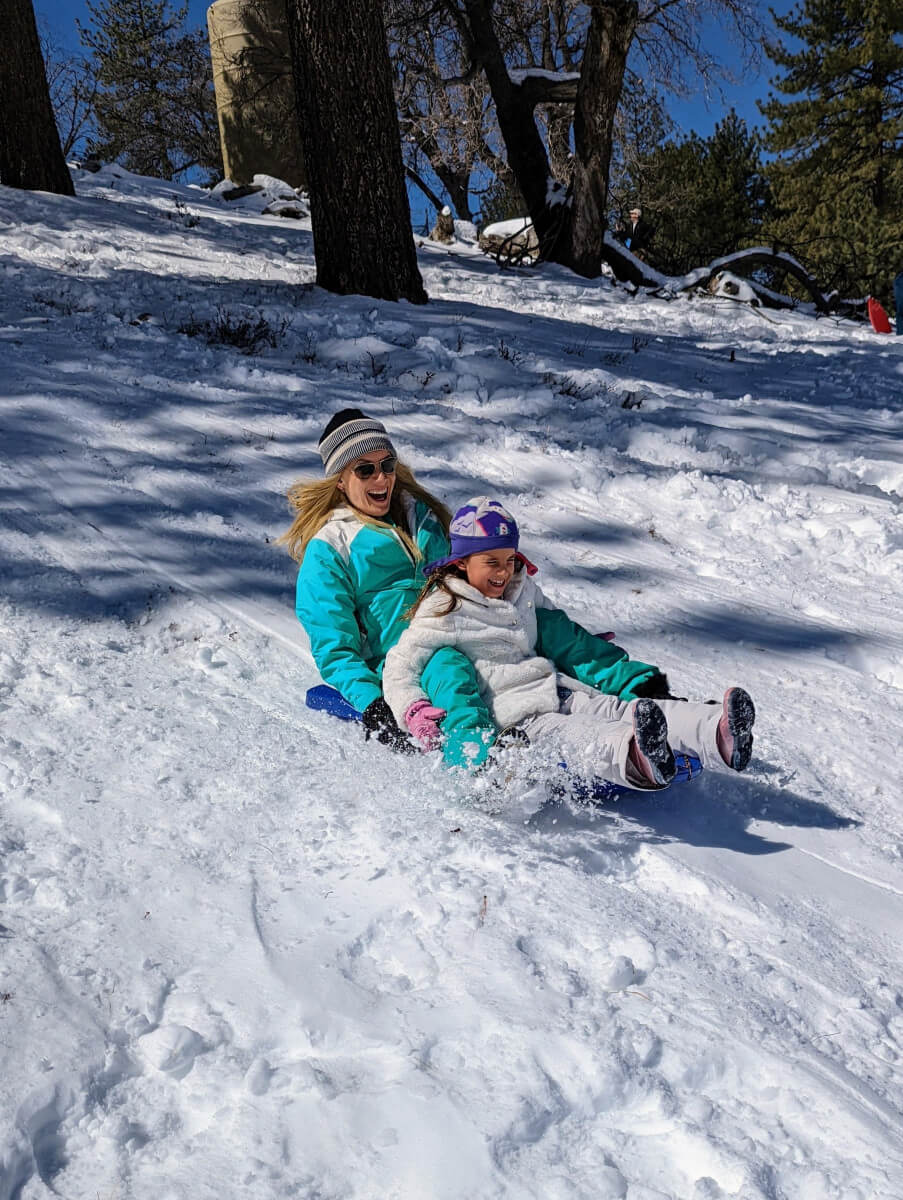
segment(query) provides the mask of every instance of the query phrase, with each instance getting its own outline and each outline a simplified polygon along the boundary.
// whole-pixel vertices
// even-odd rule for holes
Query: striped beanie
[[[379,421],[367,417],[358,409],[344,409],[333,416],[319,440],[318,447],[324,466],[326,476],[337,475],[356,458],[373,451],[382,450],[394,455],[396,452],[383,425]]]

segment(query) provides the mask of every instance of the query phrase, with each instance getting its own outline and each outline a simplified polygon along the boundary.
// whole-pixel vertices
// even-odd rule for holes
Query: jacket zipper
[[[398,533],[397,529],[393,526],[391,530],[392,535],[398,543],[407,557],[411,560],[412,565],[416,567],[416,560]]]

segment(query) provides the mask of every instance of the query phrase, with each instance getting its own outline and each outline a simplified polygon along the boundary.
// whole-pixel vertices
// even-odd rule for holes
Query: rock
[[[729,298],[757,306],[759,301],[754,291],[747,281],[727,271],[723,271],[713,277],[708,284],[708,291],[715,296]]]

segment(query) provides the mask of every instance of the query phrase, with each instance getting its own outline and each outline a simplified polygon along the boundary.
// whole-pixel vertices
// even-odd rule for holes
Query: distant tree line
[[[656,231],[647,260],[660,271],[677,275],[739,249],[764,244],[792,251],[808,265],[825,288],[886,298],[903,261],[903,0],[801,0],[789,15],[773,19],[783,39],[764,43],[776,72],[769,97],[759,103],[765,126],[757,132],[731,110],[709,137],[675,134],[667,98],[721,80],[755,56],[762,34],[753,0],[384,0],[382,7],[362,0],[285,0],[298,114],[310,177],[316,241],[342,241],[339,225],[370,242],[359,258],[373,255],[372,238],[394,242],[383,276],[397,270],[401,245],[389,228],[408,236],[409,213],[402,175],[435,205],[447,204],[460,219],[530,215],[544,256],[589,277],[598,273],[607,254],[603,233],[638,202]],[[206,31],[185,28],[187,11],[164,0],[89,0],[90,22],[80,28],[83,54],[67,56],[45,38],[46,82],[66,155],[76,150],[163,178],[217,174],[221,167]],[[361,267],[346,273],[334,264],[324,274],[339,290],[359,287]],[[724,61],[718,62],[701,37],[715,22],[725,33]],[[14,105],[13,72],[0,67],[0,113]],[[0,182],[12,181],[11,150],[0,142]],[[423,298],[412,275],[400,294]],[[30,0],[12,0],[14,13],[31,11]],[[14,50],[26,25],[12,23]]]
[[[50,89],[64,154],[118,162],[133,172],[167,180],[184,177],[188,171],[212,180],[221,176],[221,156],[207,30],[186,28],[187,4],[175,10],[168,0],[86,0],[91,21],[77,24],[82,53],[67,52],[58,43],[55,32],[45,32],[43,47]]]

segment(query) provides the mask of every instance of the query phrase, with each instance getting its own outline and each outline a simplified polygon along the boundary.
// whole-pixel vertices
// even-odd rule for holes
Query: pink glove
[[[422,699],[413,703],[404,714],[404,722],[411,734],[419,743],[424,751],[429,751],[437,748],[440,740],[439,722],[446,716],[446,710],[439,709],[432,706],[428,700]]]

